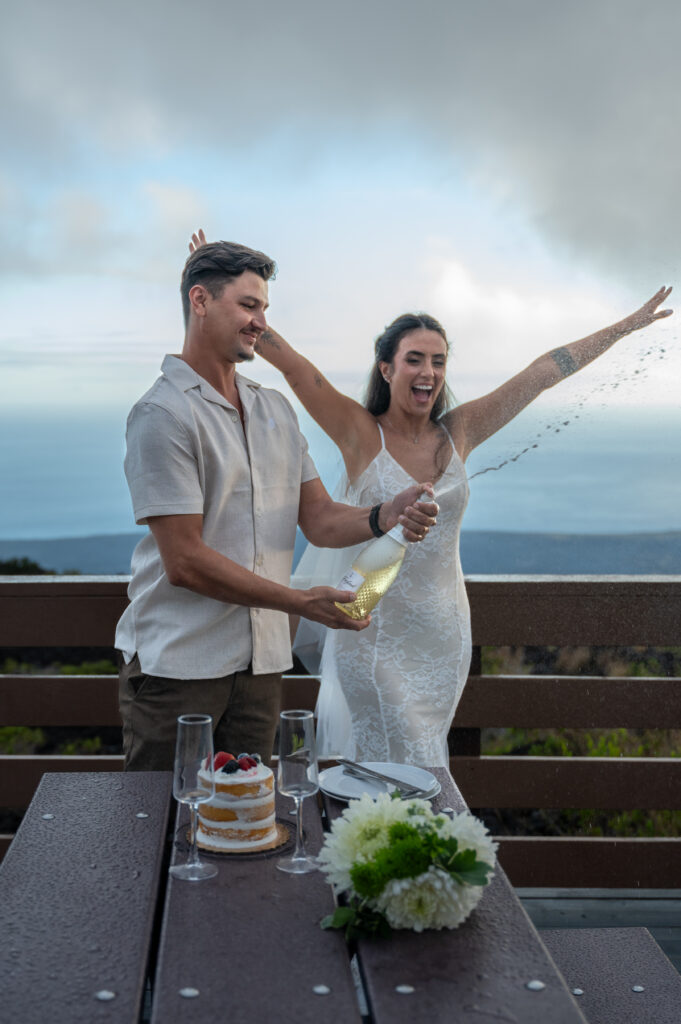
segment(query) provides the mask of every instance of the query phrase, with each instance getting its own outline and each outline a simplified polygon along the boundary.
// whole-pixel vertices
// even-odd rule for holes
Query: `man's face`
[[[256,342],[267,326],[265,312],[268,307],[268,284],[254,271],[246,271],[238,277],[227,283],[217,298],[207,295],[205,305],[206,314],[205,327],[210,331],[216,350],[225,361],[236,363],[253,359]]]

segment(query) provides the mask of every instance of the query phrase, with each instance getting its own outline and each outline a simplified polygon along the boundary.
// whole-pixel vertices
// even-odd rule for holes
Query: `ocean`
[[[479,530],[591,534],[614,534],[681,530],[681,409],[638,409],[597,410],[576,416],[568,410],[528,410],[471,454],[467,462],[470,486],[470,496],[463,529]],[[324,482],[337,480],[341,464],[336,447],[304,413],[299,416]]]
[[[499,531],[596,535],[615,535],[677,531],[681,529],[681,409],[610,409],[589,412],[578,419],[566,411],[528,411],[479,449],[469,460],[470,500],[464,523],[465,531]],[[0,413],[0,479],[3,485],[0,506],[0,540],[71,538],[136,532],[123,471],[125,412],[103,411],[56,416]],[[331,490],[341,467],[335,446],[302,411],[300,421],[325,484]]]

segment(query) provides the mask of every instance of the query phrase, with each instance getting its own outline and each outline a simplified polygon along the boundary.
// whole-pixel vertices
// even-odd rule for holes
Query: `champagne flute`
[[[280,713],[278,780],[279,793],[294,798],[296,810],[296,845],[292,856],[280,860],[277,864],[277,869],[290,873],[301,874],[317,870],[316,860],[308,855],[304,845],[302,826],[302,802],[304,798],[317,792],[319,788],[313,714],[309,711],[291,710]]]
[[[214,865],[200,862],[197,846],[198,805],[214,797],[212,717],[199,713],[179,716],[174,767],[173,794],[177,802],[189,804],[191,812],[191,839],[189,855],[186,863],[174,865],[170,868],[170,874],[179,879],[196,881],[213,877],[219,873]],[[200,770],[205,767],[207,772],[202,775]]]

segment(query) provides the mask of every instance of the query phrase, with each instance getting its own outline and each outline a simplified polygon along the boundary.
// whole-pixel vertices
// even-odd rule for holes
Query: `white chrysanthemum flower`
[[[444,816],[444,822],[439,829],[440,834],[448,838],[456,838],[459,850],[469,849],[475,852],[478,859],[490,865],[494,865],[496,851],[499,845],[493,841],[483,823],[469,812],[461,812],[451,818]]]
[[[458,927],[469,915],[480,899],[483,891],[480,887],[460,885],[444,870],[431,866],[428,871],[414,878],[389,881],[374,905],[385,917],[393,929],[409,929],[419,932],[427,928],[438,930],[445,928],[452,929]]]
[[[318,857],[318,863],[336,892],[351,890],[350,870],[353,864],[366,862],[383,846],[388,843],[388,828],[396,821],[407,820],[407,804],[399,800],[393,800],[386,794],[381,794],[375,801],[367,794],[363,794],[360,799],[352,801],[339,818],[335,820]]]

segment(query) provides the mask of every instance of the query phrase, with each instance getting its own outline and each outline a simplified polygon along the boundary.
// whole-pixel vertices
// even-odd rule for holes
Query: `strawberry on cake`
[[[229,753],[220,752],[215,755],[212,767],[205,767],[200,774],[215,781],[215,797],[199,805],[199,822],[197,842],[203,849],[219,852],[255,852],[274,848],[282,842],[275,820],[274,777],[271,769],[262,763],[259,755],[241,754],[237,757]]]

